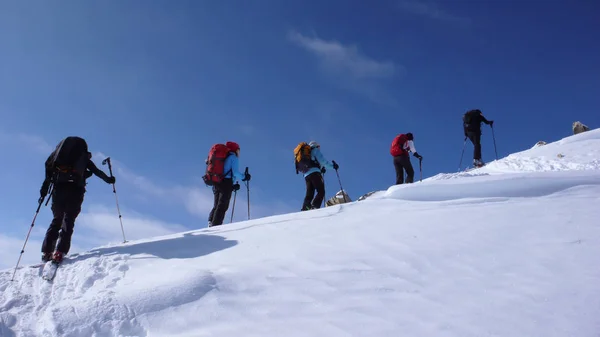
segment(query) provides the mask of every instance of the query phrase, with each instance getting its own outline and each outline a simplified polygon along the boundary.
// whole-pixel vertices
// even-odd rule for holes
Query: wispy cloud
[[[118,243],[122,241],[123,235],[120,223],[116,209],[100,205],[87,206],[87,211],[81,214],[77,219],[78,244],[86,249],[110,243]],[[126,240],[134,240],[176,233],[189,230],[189,228],[179,224],[173,224],[169,223],[143,215],[130,209],[123,209],[123,217],[122,219]]]
[[[16,146],[21,148],[25,148],[39,153],[46,154],[50,154],[54,150],[55,146],[52,146],[41,137],[40,136],[21,133],[15,133],[7,132],[0,130],[0,144],[5,145]]]
[[[242,125],[238,126],[238,128],[244,135],[248,136],[252,136],[256,134],[257,133],[257,129],[253,125],[245,124],[246,125]]]
[[[442,8],[437,4],[431,1],[409,0],[401,0],[397,3],[401,9],[414,14],[424,16],[433,19],[443,21],[451,22],[459,24],[467,25],[471,23],[470,19],[465,17],[461,17],[450,13]]]
[[[0,270],[8,269],[15,266],[24,243],[25,237],[25,232],[22,237],[16,237],[0,234]],[[21,263],[26,264],[34,263],[40,260],[41,253],[39,253],[42,242],[32,238],[31,237],[27,244]]]
[[[151,180],[128,169],[119,161],[111,158],[111,162],[113,166],[113,170],[118,179],[133,185],[146,196],[157,198],[166,201],[174,201],[183,205],[190,214],[201,217],[205,217],[212,208],[213,204],[213,196],[211,190],[206,188],[202,189],[195,187],[184,186],[175,184],[167,186],[162,186],[155,183]],[[107,156],[98,151],[93,157],[103,160]]]
[[[288,35],[288,39],[316,57],[323,72],[341,88],[348,91],[365,96],[376,103],[396,107],[397,103],[395,98],[386,92],[381,81],[394,79],[405,68],[393,62],[377,60],[361,53],[356,45],[346,44],[333,40],[325,40],[318,37],[309,37],[292,30]]]
[[[292,30],[288,35],[289,39],[303,48],[317,56],[326,70],[347,74],[357,79],[375,79],[388,78],[394,75],[397,66],[391,61],[378,61],[360,53],[356,45],[345,45],[337,41],[328,41],[315,37],[308,37]]]

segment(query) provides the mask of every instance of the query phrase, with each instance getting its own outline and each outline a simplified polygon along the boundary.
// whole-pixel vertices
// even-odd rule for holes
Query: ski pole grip
[[[112,167],[110,157],[108,157],[102,161],[103,166],[104,165],[108,164],[110,175],[113,176],[112,169]]]

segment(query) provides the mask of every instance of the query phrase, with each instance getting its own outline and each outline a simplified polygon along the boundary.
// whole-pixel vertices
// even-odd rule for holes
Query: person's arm
[[[110,184],[115,182],[115,178],[107,176],[103,171],[97,168],[97,166],[92,162],[94,161],[89,160],[88,163],[87,169],[92,173],[100,178],[105,181],[105,182]],[[86,172],[86,177],[88,174]]]
[[[45,198],[49,190],[50,185],[52,177],[52,173],[53,173],[49,165],[50,162],[52,157],[54,156],[54,152],[52,152],[47,159],[45,163],[45,178],[42,185],[40,189],[40,194],[41,198]]]
[[[325,167],[333,170],[334,168],[333,164],[331,163],[326,159],[325,159],[323,155],[319,149],[315,148],[314,150],[313,148],[313,155],[322,167]]]
[[[407,141],[410,151],[413,152],[413,156],[419,159],[422,159],[422,157],[416,150],[415,145],[414,147],[414,142],[411,140],[409,140]]]
[[[236,183],[243,180],[245,176],[244,174],[239,171],[239,161],[237,156],[233,155],[232,156],[231,162],[232,178],[235,183]]]
[[[480,116],[482,121],[486,124],[488,125],[492,125],[493,123],[493,121],[491,121],[487,120],[481,112],[480,111]]]
[[[408,140],[407,143],[410,151],[414,153],[416,153],[417,152],[415,146],[414,147],[414,142],[412,140]]]

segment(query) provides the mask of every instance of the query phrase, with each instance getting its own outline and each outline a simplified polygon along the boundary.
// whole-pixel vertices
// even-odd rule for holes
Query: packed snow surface
[[[473,171],[438,175],[418,183],[391,187],[364,200],[311,211],[270,217],[100,248],[72,256],[60,267],[53,283],[40,279],[41,268],[22,266],[11,283],[12,269],[0,272],[0,337],[27,336],[217,336],[221,337],[278,336],[432,336],[481,337],[486,336],[599,337],[600,329],[600,147],[600,130],[593,130],[500,159]]]

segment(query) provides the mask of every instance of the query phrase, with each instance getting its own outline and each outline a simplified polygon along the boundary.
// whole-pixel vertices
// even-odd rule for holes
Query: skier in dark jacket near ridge
[[[109,177],[94,164],[91,159],[91,153],[87,151],[87,145],[84,140],[78,137],[66,137],[57,147],[46,160],[45,167],[45,179],[40,190],[40,204],[49,192],[50,183],[53,183],[52,200],[51,206],[53,217],[45,235],[41,250],[43,263],[52,260],[60,263],[70,249],[72,236],[76,219],[81,211],[81,207],[84,199],[86,180],[94,174],[109,184],[115,183],[115,177]],[[63,170],[59,171],[55,170],[52,163],[59,149],[72,146],[69,150],[81,152],[80,167],[83,171],[83,175],[79,175],[72,171]],[[71,141],[80,143],[73,145],[67,143]]]
[[[464,136],[470,140],[474,146],[473,159],[473,165],[476,167],[481,167],[486,164],[481,160],[481,124],[482,122],[493,127],[494,120],[489,121],[485,118],[482,113],[479,109],[469,110],[464,116],[463,119],[463,126]]]

